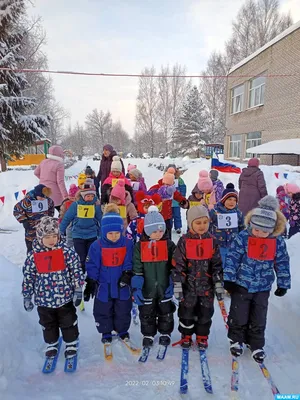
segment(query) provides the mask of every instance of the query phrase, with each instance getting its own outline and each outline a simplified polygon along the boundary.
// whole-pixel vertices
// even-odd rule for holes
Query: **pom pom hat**
[[[251,228],[258,229],[262,231],[272,233],[275,229],[276,224],[277,220],[277,215],[276,211],[279,210],[279,205],[277,199],[272,196],[267,195],[258,202],[258,207],[253,210],[252,215],[250,220],[250,224]]]
[[[164,175],[162,180],[163,184],[173,186],[175,182],[175,169],[171,167],[170,168],[169,167]]]
[[[209,175],[207,171],[205,170],[203,170],[199,172],[199,177],[197,185],[199,190],[202,192],[209,193],[213,190],[213,185],[212,181],[209,177]]]
[[[144,221],[144,230],[146,234],[146,235],[150,237],[153,232],[157,231],[161,231],[165,232],[166,229],[166,225],[163,217],[159,212],[158,208],[155,206],[150,206],[148,210],[148,212],[145,216]]]
[[[126,197],[125,190],[125,184],[124,180],[119,180],[115,186],[113,188],[111,192],[111,196],[112,196],[119,199],[123,202],[125,203],[125,195]]]
[[[76,194],[78,190],[77,186],[75,184],[71,184],[69,188],[68,195],[71,197],[75,197]]]
[[[111,164],[111,171],[123,172],[122,171],[122,165],[120,159],[120,157],[116,156],[115,157],[114,155],[113,160]]]
[[[80,193],[83,199],[87,195],[92,195],[96,196],[96,190],[93,179],[89,178],[87,178],[84,183],[81,187]]]
[[[122,234],[124,230],[124,223],[122,217],[119,215],[118,208],[115,204],[107,204],[104,210],[104,214],[102,219],[101,222],[101,231],[102,237],[106,238],[107,234],[110,232],[119,232]]]
[[[221,200],[220,201],[223,205],[227,199],[231,197],[234,197],[238,202],[238,194],[236,190],[235,189],[234,185],[232,183],[228,183],[225,190],[223,191]]]

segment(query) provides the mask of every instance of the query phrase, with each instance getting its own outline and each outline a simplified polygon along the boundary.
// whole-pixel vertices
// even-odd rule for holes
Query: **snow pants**
[[[267,318],[268,302],[270,292],[268,291],[253,293],[248,293],[245,289],[245,292],[233,292],[231,295],[231,303],[228,321],[229,330],[228,333],[228,338],[234,342],[245,343],[249,345],[252,351],[263,348],[265,343],[265,331]]]
[[[88,254],[89,249],[91,245],[97,239],[96,237],[94,238],[88,239],[74,238],[73,241],[75,250],[78,255],[80,259],[81,265],[83,269],[84,274],[85,272],[85,264],[86,258]]]
[[[222,247],[218,248],[220,249],[220,252],[222,260],[223,267],[224,269],[226,257],[228,250],[228,248]]]
[[[166,228],[167,236],[171,241],[172,237],[172,219],[167,219],[169,220],[165,220]]]
[[[187,307],[184,305],[184,301],[181,301],[178,308],[179,326],[178,331],[185,335],[191,335],[195,334],[201,336],[208,336],[210,332],[210,328],[212,323],[212,319],[214,312],[214,296],[197,296],[197,301],[195,307]]]
[[[32,250],[32,246],[33,242],[27,239],[25,239],[26,246],[27,250],[27,254]]]
[[[181,209],[178,205],[178,207],[172,207],[172,227],[174,223],[174,228],[175,230],[182,229],[181,211]]]
[[[120,334],[128,332],[130,326],[131,320],[132,299],[131,297],[127,300],[111,299],[107,302],[103,302],[95,298],[94,303],[93,313],[97,329],[99,333],[104,333],[109,334],[114,330]]]
[[[176,309],[175,305],[172,301],[172,298],[162,300],[154,299],[147,301],[147,304],[138,307],[139,309],[139,316],[141,324],[141,333],[145,336],[150,336],[154,337],[156,335],[157,331],[161,334],[171,335],[174,328],[174,313]]]
[[[51,308],[40,306],[37,307],[39,318],[39,322],[43,329],[43,334],[45,342],[48,344],[56,343],[59,338],[59,329],[61,330],[62,336],[65,343],[69,343],[74,341],[78,339],[79,334],[77,316],[75,307],[72,302],[70,302],[59,308]]]

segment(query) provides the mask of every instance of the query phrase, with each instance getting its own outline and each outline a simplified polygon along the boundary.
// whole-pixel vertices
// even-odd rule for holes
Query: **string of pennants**
[[[279,179],[280,175],[280,173],[276,172],[274,174],[277,179]],[[288,173],[283,173],[283,175],[284,179],[288,179]]]
[[[18,200],[18,197],[21,192],[24,196],[25,196],[27,192],[26,188],[25,190],[24,188],[23,190],[15,192],[14,195],[16,200]],[[4,206],[5,200],[6,197],[4,196],[0,196],[0,200],[3,204]]]
[[[65,176],[65,180],[76,179],[78,178],[78,175],[75,175],[71,176]]]

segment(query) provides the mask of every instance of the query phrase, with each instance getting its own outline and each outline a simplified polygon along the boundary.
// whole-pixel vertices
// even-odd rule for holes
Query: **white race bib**
[[[48,200],[46,199],[42,199],[44,200],[32,200],[31,203],[32,207],[32,211],[33,213],[37,213],[41,212],[48,211]]]
[[[132,180],[131,185],[134,191],[138,191],[139,189],[140,183],[135,181],[133,181]]]
[[[230,213],[226,214],[217,214],[218,224],[218,228],[221,229],[226,229],[237,228],[238,226],[238,220],[237,213]]]

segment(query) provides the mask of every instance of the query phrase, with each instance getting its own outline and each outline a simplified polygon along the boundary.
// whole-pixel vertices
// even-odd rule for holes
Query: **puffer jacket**
[[[34,193],[34,189],[33,191],[28,192],[25,197],[14,206],[13,214],[16,219],[20,223],[24,224],[25,232],[25,236],[26,240],[31,241],[35,240],[36,234],[35,227],[40,221],[42,217],[47,216],[54,217],[54,201],[50,198],[46,198],[48,202],[48,210],[40,212],[32,212],[32,202],[37,200]]]
[[[178,179],[178,185],[176,187],[177,191],[183,196],[184,196],[185,198],[187,189],[184,181],[180,176]],[[173,199],[172,203],[172,207],[179,207],[179,202]]]
[[[144,228],[144,215],[142,215],[140,214],[139,216],[130,222],[126,230],[126,237],[131,240],[135,243],[139,241],[142,235]]]
[[[25,298],[31,298],[34,294],[34,301],[36,306],[40,306],[52,308],[58,308],[73,300],[74,290],[83,286],[84,282],[84,277],[78,256],[73,249],[69,248],[63,240],[60,240],[55,247],[51,250],[43,246],[35,239],[33,242],[33,250],[27,256],[23,269],[23,276],[22,293]],[[56,266],[53,264],[53,272],[46,273],[42,272],[38,272],[44,261],[47,269],[52,268],[49,264],[50,257],[54,257],[53,252],[59,253],[62,264],[60,268],[56,268],[58,263],[56,257]]]
[[[132,271],[133,242],[122,235],[118,242],[114,243],[105,238],[101,238],[93,243],[90,247],[87,259],[86,260],[86,266],[87,276],[97,282],[99,286],[96,294],[96,298],[103,302],[107,302],[111,299],[129,300],[130,296],[130,289],[128,285],[122,288],[119,287],[119,280],[124,270],[125,271]],[[102,265],[105,263],[103,253],[105,251],[114,254],[109,258],[114,259],[113,255],[115,255],[117,265]],[[120,253],[118,255],[116,250]]]
[[[214,237],[215,236],[220,247],[227,248],[229,247],[232,241],[237,234],[245,228],[244,223],[244,217],[237,205],[233,210],[228,210],[222,203],[218,203],[213,210],[210,211],[210,216],[211,220],[210,227],[210,231]],[[219,228],[218,225],[218,216],[221,215],[226,219],[226,216],[230,218],[230,214],[237,214],[237,227]],[[230,224],[231,220],[227,223]]]

